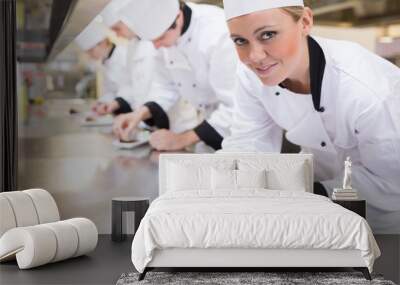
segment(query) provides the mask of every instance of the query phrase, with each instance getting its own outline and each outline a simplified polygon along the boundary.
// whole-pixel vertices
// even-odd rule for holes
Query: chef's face
[[[117,36],[130,40],[136,37],[135,33],[131,30],[130,30],[128,26],[121,21],[118,21],[118,22],[111,27],[111,28],[117,35]]]
[[[312,26],[312,13],[309,8],[305,8],[302,17],[297,21],[289,14],[281,9],[271,9],[253,13],[231,19],[228,23],[232,39],[235,45],[241,61],[257,74],[261,81],[266,85],[274,86],[293,76],[297,78],[296,72],[296,68],[304,62],[303,57],[307,51],[306,38]]]
[[[110,50],[111,44],[107,38],[99,43],[94,47],[88,50],[87,53],[91,59],[96,60],[94,61],[103,60],[107,57]]]
[[[175,45],[179,37],[180,37],[183,26],[183,13],[180,11],[175,21],[164,34],[152,41],[155,48],[158,49],[162,47],[166,47],[167,48],[172,46]]]

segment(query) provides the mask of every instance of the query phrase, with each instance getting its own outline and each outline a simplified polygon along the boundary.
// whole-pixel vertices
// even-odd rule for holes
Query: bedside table
[[[135,232],[136,232],[142,219],[144,216],[149,206],[149,198],[145,197],[117,197],[112,199],[112,241],[120,242],[126,239],[126,234],[123,234],[122,231],[123,226],[122,223],[122,218],[123,212],[131,211],[135,213]]]
[[[361,216],[361,217],[366,218],[366,200],[334,200],[332,199],[333,202],[340,205],[345,208],[354,212]]]

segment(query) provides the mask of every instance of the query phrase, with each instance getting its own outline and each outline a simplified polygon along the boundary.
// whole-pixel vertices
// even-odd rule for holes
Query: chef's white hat
[[[75,41],[82,50],[86,51],[94,47],[99,43],[108,37],[109,33],[109,29],[100,21],[100,18],[96,17],[78,36],[75,40]]]
[[[122,16],[119,10],[128,3],[128,0],[112,0],[103,10],[101,13],[101,16],[105,25],[109,27],[111,27],[119,21],[122,20]]]
[[[304,6],[304,0],[224,0],[224,7],[225,13],[227,20],[244,15],[259,11],[271,9],[278,8],[293,6]]]
[[[179,11],[179,0],[130,0],[122,9],[123,20],[134,33],[138,35],[141,39],[148,40],[153,40],[157,38],[167,31],[170,26],[171,26],[178,15]]]

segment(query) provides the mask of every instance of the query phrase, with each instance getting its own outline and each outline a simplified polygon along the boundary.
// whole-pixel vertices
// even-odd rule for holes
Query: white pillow
[[[293,164],[293,168],[287,169],[272,169],[268,171],[268,187],[271,189],[282,190],[299,191],[306,192],[307,182],[305,172],[305,163],[297,163]]]
[[[168,161],[165,166],[166,174],[165,179],[166,183],[165,187],[167,191],[204,190],[211,191],[211,168],[222,169],[236,169],[236,160],[230,159],[220,159],[220,158],[213,160],[195,158],[197,159],[189,159],[184,157],[181,159],[177,159],[172,161]]]
[[[267,188],[277,190],[303,191],[305,192],[307,188],[309,183],[307,177],[307,164],[303,161],[272,161],[252,160],[248,160],[244,161],[238,160],[238,166],[239,170],[245,170],[250,171],[261,170],[266,169],[267,173]]]
[[[265,169],[261,170],[239,170],[219,169],[211,168],[211,186],[212,190],[216,191],[227,190],[231,191],[238,190],[245,188],[267,188],[267,180],[266,173],[267,173]]]
[[[224,169],[220,169],[212,168],[211,171],[211,186],[212,190],[229,190],[231,191],[236,189],[236,170]]]
[[[237,189],[246,188],[267,188],[267,171],[264,169],[260,170],[236,170],[236,175]]]
[[[181,164],[173,163],[169,163],[168,168],[167,187],[167,191],[175,191],[198,190],[206,190],[211,188],[211,167],[203,166],[189,166]]]

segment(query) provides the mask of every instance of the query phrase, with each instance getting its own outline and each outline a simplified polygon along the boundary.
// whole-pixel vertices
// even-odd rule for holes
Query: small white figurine
[[[343,185],[343,189],[347,190],[351,190],[352,189],[351,182],[351,178],[352,172],[351,168],[352,164],[350,157],[347,157],[346,161],[344,163],[345,168],[344,173]]]

